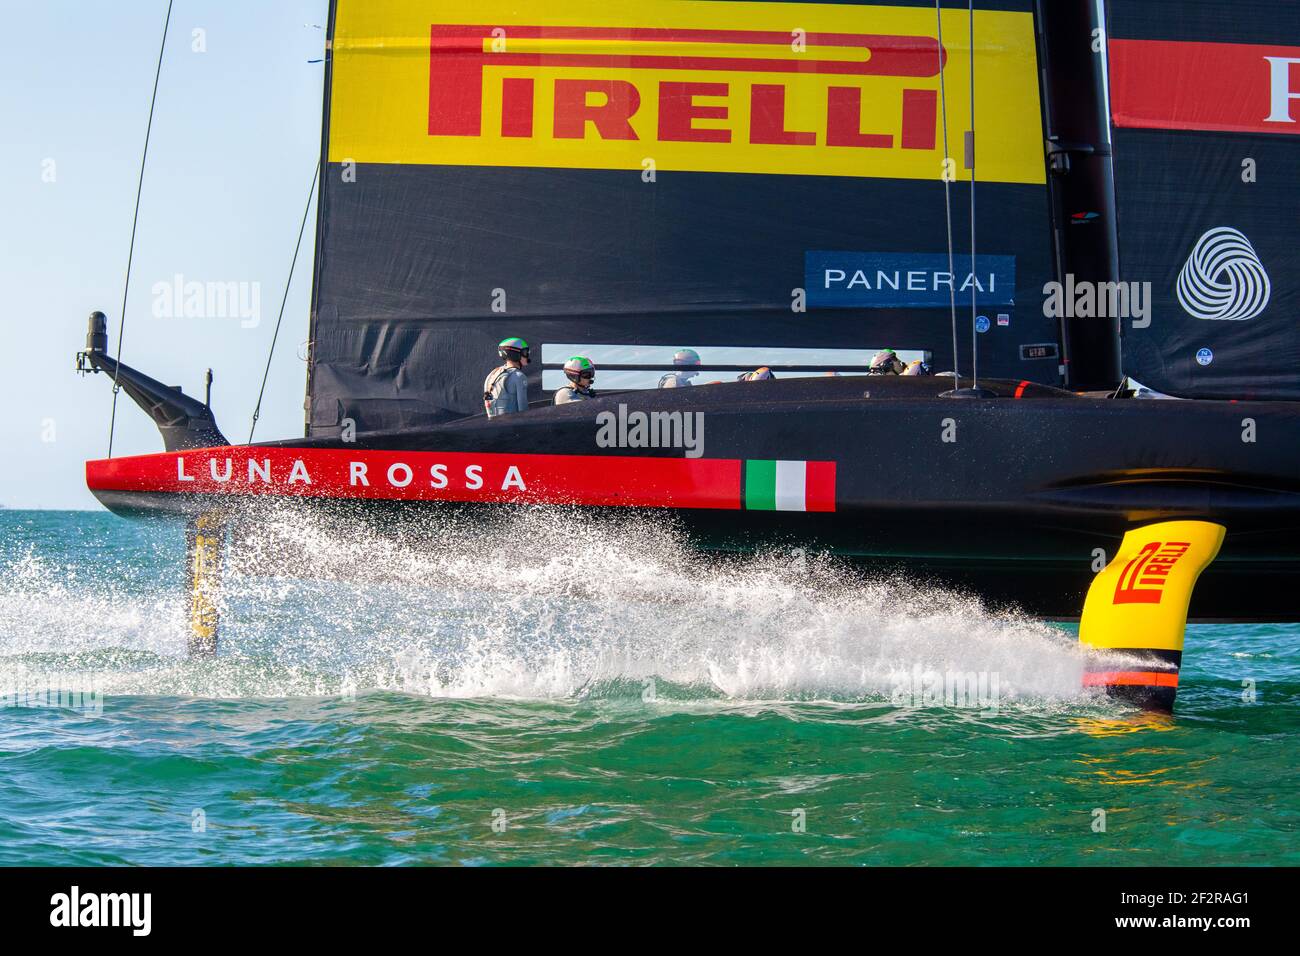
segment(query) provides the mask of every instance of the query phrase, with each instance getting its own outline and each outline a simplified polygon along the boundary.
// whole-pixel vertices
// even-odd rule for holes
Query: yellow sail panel
[[[964,139],[970,127],[970,54],[966,11],[945,10],[942,49],[933,9],[880,6],[651,0],[618,10],[602,0],[556,0],[528,3],[487,0],[339,0],[334,36],[328,155],[330,162],[720,172],[914,179],[966,178]],[[1032,15],[1024,12],[977,12],[975,67],[978,178],[982,181],[1033,184],[1045,182]],[[953,162],[944,165],[940,71],[947,93],[948,135]]]

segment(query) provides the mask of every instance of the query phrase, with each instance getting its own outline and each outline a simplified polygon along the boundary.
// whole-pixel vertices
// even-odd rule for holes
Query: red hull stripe
[[[1300,71],[1300,62],[1289,64],[1285,60],[1300,60],[1300,47],[1218,43],[1139,40],[1113,40],[1108,44],[1113,118],[1117,126],[1134,128],[1300,134],[1300,95]],[[1285,115],[1274,115],[1274,101],[1285,102]]]
[[[1178,672],[1094,672],[1083,674],[1083,686],[1153,686],[1178,687]]]
[[[328,449],[228,447],[87,462],[87,486],[94,491],[352,499],[538,503],[601,506],[692,508],[734,510],[741,508],[743,460],[709,459]],[[810,510],[834,511],[834,462],[808,462]]]

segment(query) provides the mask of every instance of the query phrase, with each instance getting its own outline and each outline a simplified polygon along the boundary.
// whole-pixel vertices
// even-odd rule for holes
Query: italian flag
[[[804,511],[835,512],[835,462],[768,460],[746,460],[744,476],[744,506],[749,510]]]

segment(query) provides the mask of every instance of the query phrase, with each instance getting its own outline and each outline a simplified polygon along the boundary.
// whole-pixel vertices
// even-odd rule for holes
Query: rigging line
[[[970,91],[970,209],[971,262],[973,275],[977,275],[976,256],[976,206],[975,202],[976,180],[976,169],[975,72],[975,41],[974,0],[969,0],[968,5],[969,27]],[[972,375],[972,389],[978,389],[978,358],[977,303],[976,298],[978,282],[975,278],[972,282],[971,295]]]
[[[284,294],[275,326],[262,381],[250,426],[249,444],[253,443],[253,435],[260,416],[260,410],[269,375],[273,356],[296,266],[307,222],[312,205],[316,198],[316,188],[321,166],[319,160],[316,165],[306,207],[303,216],[285,286]]]
[[[174,0],[169,0],[158,57],[152,96],[139,174],[120,316],[119,321],[119,334],[116,352],[108,450],[108,458],[112,457],[117,399],[120,390],[119,377],[130,279],[145,169],[161,70]]]
[[[942,177],[944,185],[947,232],[947,245],[950,282],[950,312],[953,342],[953,372],[955,379],[959,378],[958,333],[956,306],[954,251],[952,220],[950,163],[952,162],[949,146],[947,110],[946,105],[946,84],[944,74],[944,52],[942,26],[941,0],[936,0],[937,40],[938,69],[940,85],[944,158]],[[959,387],[959,382],[955,382],[953,387]]]

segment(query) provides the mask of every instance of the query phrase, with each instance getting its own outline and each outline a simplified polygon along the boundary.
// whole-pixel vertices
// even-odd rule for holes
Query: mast
[[[330,173],[329,160],[329,141],[334,35],[338,0],[330,0],[326,28],[322,98],[323,102],[321,137],[321,149],[317,200],[316,249],[317,262],[313,266],[313,277],[307,346],[307,371],[304,398],[304,436],[311,437],[311,393],[315,359],[315,346],[320,286],[319,260],[322,255],[325,224],[326,182]]]
[[[1104,0],[1034,0],[1043,94],[1043,113],[1056,278],[1067,290],[1085,282],[1097,284],[1119,282],[1119,256],[1109,106]],[[1075,390],[1114,389],[1122,379],[1120,318],[1072,317],[1068,295],[1059,321],[1064,385]]]

